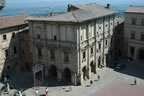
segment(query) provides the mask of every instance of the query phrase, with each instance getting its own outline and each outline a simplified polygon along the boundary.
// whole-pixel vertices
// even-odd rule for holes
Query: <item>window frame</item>
[[[8,54],[8,49],[6,49],[5,52],[5,57],[6,57],[10,56]]]
[[[130,39],[131,38],[133,40],[135,40],[135,31],[131,31]]]
[[[69,53],[68,52],[64,52],[64,61],[68,61],[67,62],[70,60],[69,55]]]
[[[83,55],[82,58],[85,59],[86,59],[86,51],[83,51]]]
[[[42,49],[41,48],[37,48],[38,54],[38,56],[42,56]]]
[[[93,49],[95,48],[91,47],[91,52],[90,52],[92,56],[94,54],[94,50]]]
[[[3,34],[3,40],[7,40],[7,35],[5,34]]]
[[[17,47],[14,47],[14,54],[17,54]]]
[[[144,33],[142,31],[140,38],[141,41],[144,41]]]
[[[12,34],[12,38],[15,38],[16,33],[14,31]]]
[[[144,26],[144,18],[142,18],[141,21],[141,25]]]
[[[136,18],[133,17],[131,20],[132,20],[132,25],[136,25]]]
[[[55,59],[55,50],[50,50],[50,57],[51,59]]]

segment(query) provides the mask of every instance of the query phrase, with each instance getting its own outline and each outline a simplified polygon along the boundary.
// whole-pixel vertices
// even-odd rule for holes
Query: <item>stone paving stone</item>
[[[106,88],[100,89],[98,92],[94,93],[93,93],[89,96],[144,96],[144,90],[143,92],[144,88],[144,87],[140,87],[136,85],[131,85],[124,82],[119,81],[118,83],[118,81],[113,83],[112,83],[105,87]]]

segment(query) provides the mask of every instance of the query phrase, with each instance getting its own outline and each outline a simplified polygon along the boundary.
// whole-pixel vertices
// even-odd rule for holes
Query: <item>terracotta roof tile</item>
[[[143,7],[141,6],[131,6],[133,7],[129,7],[128,10],[127,8],[125,12],[128,13],[144,13],[144,5]]]
[[[117,13],[116,11],[106,8],[103,6],[99,5],[95,3],[91,4],[81,5],[71,5],[77,7],[78,9],[73,11],[67,12],[66,13],[54,16],[42,16],[38,17],[38,16],[33,17],[33,16],[28,18],[27,20],[29,21],[33,20],[31,21],[35,20],[33,21],[45,21],[60,22],[82,22],[98,18],[110,15],[113,15]]]
[[[24,20],[29,16],[25,15],[18,15],[16,16],[9,16],[1,17],[0,20],[0,29],[11,27],[19,25],[25,24]]]

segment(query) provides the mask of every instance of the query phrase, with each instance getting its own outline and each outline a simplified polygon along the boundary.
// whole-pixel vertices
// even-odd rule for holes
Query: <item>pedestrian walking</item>
[[[22,96],[22,92],[21,91],[17,91],[19,92],[19,96]]]
[[[46,95],[47,96],[48,96],[48,89],[47,87],[45,91]]]
[[[137,81],[135,77],[134,84],[135,86],[137,83]]]
[[[90,85],[94,84],[93,83],[92,79],[91,81],[90,79]]]
[[[69,90],[70,91],[72,91],[72,87],[70,85]]]
[[[8,93],[10,91],[10,87],[8,82],[7,84],[7,89]]]
[[[7,80],[8,82],[6,75],[4,78],[4,82],[7,83]]]
[[[100,80],[100,75],[98,75],[98,80]]]
[[[36,96],[39,96],[39,91],[40,90],[36,89]]]

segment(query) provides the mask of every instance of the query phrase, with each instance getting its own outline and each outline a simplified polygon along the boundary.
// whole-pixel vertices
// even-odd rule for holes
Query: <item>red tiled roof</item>
[[[16,16],[9,16],[1,17],[0,20],[0,29],[11,27],[19,25],[26,24],[24,21],[28,16],[26,15],[18,15]]]
[[[137,6],[133,6],[128,8],[127,8],[125,12],[128,13],[144,13],[144,7],[140,6],[139,7]]]

